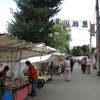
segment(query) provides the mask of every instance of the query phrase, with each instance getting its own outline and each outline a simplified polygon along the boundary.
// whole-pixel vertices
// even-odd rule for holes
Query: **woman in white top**
[[[91,70],[90,69],[92,62],[91,57],[90,59],[90,55],[87,59],[86,70],[87,68],[87,74],[90,74]]]
[[[69,82],[70,80],[70,68],[71,70],[70,65],[70,61],[69,57],[65,57],[67,58],[64,60],[65,72],[65,80]]]

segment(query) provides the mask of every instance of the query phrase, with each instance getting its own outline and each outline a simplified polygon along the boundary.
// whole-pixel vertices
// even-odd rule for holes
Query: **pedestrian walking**
[[[83,57],[81,60],[81,69],[83,74],[87,73],[86,72],[86,64],[87,62],[86,57]]]
[[[64,73],[64,68],[63,59],[60,59],[59,62],[59,69],[61,70],[60,74],[62,75],[63,71]]]
[[[71,58],[70,57],[70,62],[71,74],[73,71],[73,67],[75,63],[73,59]]]
[[[70,80],[70,69],[71,71],[70,65],[70,61],[69,57],[66,57],[64,61],[65,71],[65,80],[69,82]]]
[[[92,58],[91,60],[90,56],[88,56],[87,61],[86,67],[87,71],[87,74],[90,74],[91,73],[91,69],[90,69],[92,62]]]

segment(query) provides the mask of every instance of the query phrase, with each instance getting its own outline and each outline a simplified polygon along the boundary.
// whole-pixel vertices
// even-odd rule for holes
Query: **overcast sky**
[[[60,12],[57,14],[58,15],[54,17],[57,18],[61,18],[63,21],[63,19],[72,21],[75,20],[81,22],[83,20],[87,20],[89,22],[90,20],[93,24],[95,21],[95,1],[97,0],[64,0],[64,1],[61,7],[62,8]],[[15,10],[16,9],[16,5],[14,1],[12,0],[0,0],[0,33],[8,32],[6,30],[7,21],[11,22],[9,21],[13,18],[11,12],[10,13],[10,8],[11,8]],[[88,44],[90,43],[89,29],[89,26],[88,28],[76,27],[78,28],[72,27],[71,28],[72,40],[70,44],[71,46],[71,47],[79,45]],[[92,46],[96,46],[96,41],[95,37],[92,37]]]
[[[96,17],[95,12],[95,1],[97,0],[64,0],[64,1],[61,7],[62,8],[61,10],[55,18],[59,18],[72,21],[75,20],[79,22],[79,23],[83,20],[87,20],[89,25],[90,20],[92,24],[95,24],[95,15]],[[78,28],[72,27],[71,26],[72,32],[71,31],[72,35],[72,40],[70,44],[72,46],[74,46],[86,44],[90,44],[90,39],[89,26],[88,28],[76,27]],[[92,37],[92,46],[96,46],[96,38],[94,37]]]

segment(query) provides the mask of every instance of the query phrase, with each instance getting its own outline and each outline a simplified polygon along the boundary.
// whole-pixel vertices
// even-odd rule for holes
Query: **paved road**
[[[71,80],[70,82],[66,82],[64,79],[64,75],[61,76],[55,75],[52,81],[48,81],[42,89],[37,89],[37,96],[35,97],[29,97],[25,99],[28,100],[100,100],[100,77],[96,75],[96,71],[94,70],[92,70],[91,74],[82,74],[81,71],[80,67],[76,64],[75,64],[73,73],[71,75]]]

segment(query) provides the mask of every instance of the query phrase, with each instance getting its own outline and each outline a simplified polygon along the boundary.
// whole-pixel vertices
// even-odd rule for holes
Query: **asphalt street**
[[[54,75],[53,79],[52,81],[48,81],[42,89],[37,89],[37,95],[36,97],[32,97],[28,96],[25,100],[100,100],[100,76],[97,76],[97,71],[92,69],[91,67],[91,74],[82,74],[80,66],[79,67],[77,63],[74,65],[74,69],[72,74],[71,75],[71,81],[69,82],[65,81],[64,75],[60,76],[61,75]]]

